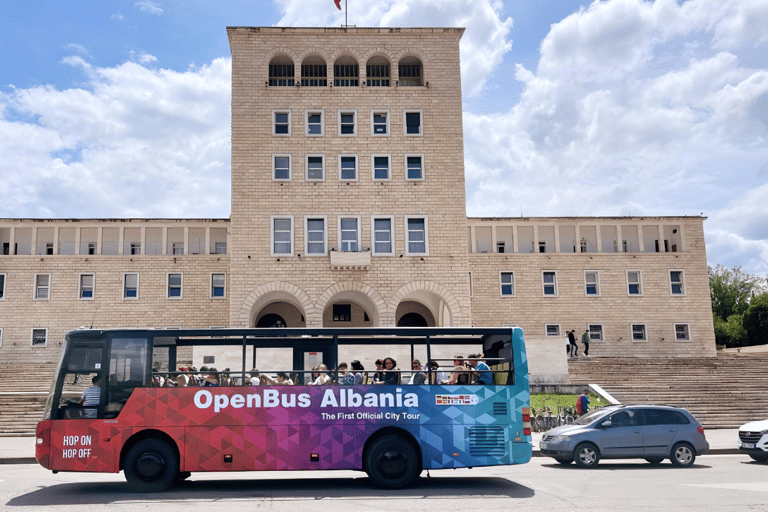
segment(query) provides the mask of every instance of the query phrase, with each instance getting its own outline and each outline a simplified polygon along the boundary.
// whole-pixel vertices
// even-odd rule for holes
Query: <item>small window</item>
[[[359,252],[360,236],[359,226],[360,222],[358,217],[339,217],[339,225],[340,251],[345,252]]]
[[[641,271],[627,271],[628,295],[642,295]]]
[[[123,277],[123,299],[138,299],[138,287],[139,273],[126,273]]]
[[[184,243],[182,242],[173,242],[172,245],[172,251],[173,255],[183,255],[184,253]]]
[[[376,217],[372,218],[372,229],[374,241],[373,246],[373,255],[390,255],[394,254],[394,249],[393,242],[394,238],[393,233],[393,217]]]
[[[182,298],[182,273],[167,273],[167,298]]]
[[[306,111],[306,136],[324,136],[324,115],[323,111]]]
[[[273,155],[273,180],[278,181],[291,181],[291,155]]]
[[[272,251],[272,256],[293,256],[293,217],[272,217],[271,221],[272,223],[271,237]]]
[[[371,111],[371,121],[372,135],[377,136],[389,136],[390,130],[390,118],[389,111]]]
[[[338,132],[340,136],[357,136],[357,111],[339,111],[338,115],[339,119]]]
[[[598,271],[584,271],[585,283],[585,292],[587,296],[600,296],[599,275]]]
[[[675,337],[676,341],[690,341],[690,337],[689,324],[674,324],[675,332]]]
[[[305,222],[306,232],[305,237],[306,241],[305,252],[309,256],[327,255],[326,246],[327,239],[326,224],[326,217],[321,217],[315,218],[309,217],[305,217]]]
[[[604,341],[603,324],[589,324],[588,327],[589,333],[589,337],[590,341]]]
[[[225,298],[226,278],[226,274],[216,273],[211,274],[211,298]]]
[[[37,300],[48,300],[50,291],[50,274],[35,274],[35,291],[34,298]]]
[[[325,163],[323,155],[306,155],[306,181],[323,181],[325,174]]]
[[[0,300],[3,300],[5,297],[5,292],[6,274],[0,274]]]
[[[281,56],[273,59],[269,65],[269,86],[294,86],[294,63],[286,56]]]
[[[273,125],[272,136],[291,136],[291,110],[279,111],[275,110],[273,113]]]
[[[227,243],[225,242],[217,242],[214,244],[214,248],[215,254],[227,254]]]
[[[670,270],[670,277],[671,295],[685,295],[684,281],[683,272],[682,270]]]
[[[94,283],[95,275],[91,273],[87,274],[80,274],[79,279],[79,299],[93,299],[94,295]]]
[[[425,255],[428,253],[427,222],[426,217],[415,217],[405,216],[406,230],[406,255]]]
[[[130,243],[130,254],[133,255],[140,255],[141,251],[141,244],[137,242],[134,242]]]
[[[383,57],[377,56],[372,58],[367,62],[366,69],[366,85],[369,87],[386,87],[390,86],[390,63]]]
[[[357,162],[357,155],[339,155],[340,181],[357,181],[358,177]]]
[[[423,135],[422,122],[422,114],[420,110],[416,111],[404,111],[404,134],[407,136],[418,136]]]
[[[557,276],[556,271],[542,271],[543,294],[546,296],[558,296],[557,281]]]
[[[333,304],[333,321],[344,321],[348,322],[351,321],[351,304]]]
[[[546,336],[557,337],[561,336],[560,335],[560,325],[556,324],[548,324],[544,327],[546,327]]]
[[[423,86],[422,67],[420,60],[414,57],[406,57],[401,60],[398,67],[398,75],[399,80],[398,85],[407,87],[410,86]]]
[[[424,180],[424,175],[423,156],[419,155],[405,155],[406,167],[406,180]]]
[[[356,61],[350,57],[341,57],[334,65],[334,86],[339,87],[355,87],[359,85],[359,67]]]
[[[373,175],[373,181],[383,181],[390,180],[391,176],[390,163],[390,155],[372,155]]]
[[[97,243],[95,242],[89,242],[87,245],[87,254],[90,255],[96,255],[97,253]]]
[[[31,331],[31,347],[40,347],[42,348],[47,346],[47,328],[33,328]]]
[[[327,66],[325,62],[321,57],[312,56],[305,59],[301,66],[301,87],[327,87]]]
[[[632,327],[632,340],[637,342],[638,341],[647,341],[647,337],[646,326],[645,324],[632,324],[631,329]]]
[[[501,272],[500,276],[501,296],[506,296],[510,297],[515,295],[514,276],[514,272]]]

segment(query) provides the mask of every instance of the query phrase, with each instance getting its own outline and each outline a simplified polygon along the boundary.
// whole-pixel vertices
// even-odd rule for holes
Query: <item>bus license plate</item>
[[[742,443],[742,448],[749,449],[753,449],[755,448],[755,444],[753,443]]]

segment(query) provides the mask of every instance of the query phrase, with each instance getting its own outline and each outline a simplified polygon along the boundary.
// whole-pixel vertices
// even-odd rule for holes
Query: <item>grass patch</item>
[[[558,413],[558,407],[571,407],[575,409],[578,394],[531,394],[531,407],[538,411],[543,409],[548,406],[554,413]],[[603,406],[608,405],[608,402],[597,395],[591,392],[587,395],[590,401],[590,410],[596,406]]]

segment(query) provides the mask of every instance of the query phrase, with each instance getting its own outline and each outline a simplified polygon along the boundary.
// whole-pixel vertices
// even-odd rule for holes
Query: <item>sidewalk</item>
[[[0,464],[36,464],[35,455],[35,437],[0,437]],[[734,454],[739,453],[736,446],[738,439],[738,429],[714,429],[705,431],[705,435],[710,445],[710,450],[707,454]],[[539,449],[539,443],[542,433],[533,433],[533,456],[540,456]]]

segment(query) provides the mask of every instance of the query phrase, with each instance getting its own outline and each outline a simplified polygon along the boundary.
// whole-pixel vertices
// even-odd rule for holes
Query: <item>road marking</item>
[[[689,486],[705,488],[712,488],[742,491],[764,492],[768,493],[768,482],[754,482],[752,483],[735,483],[713,484],[684,484]]]

